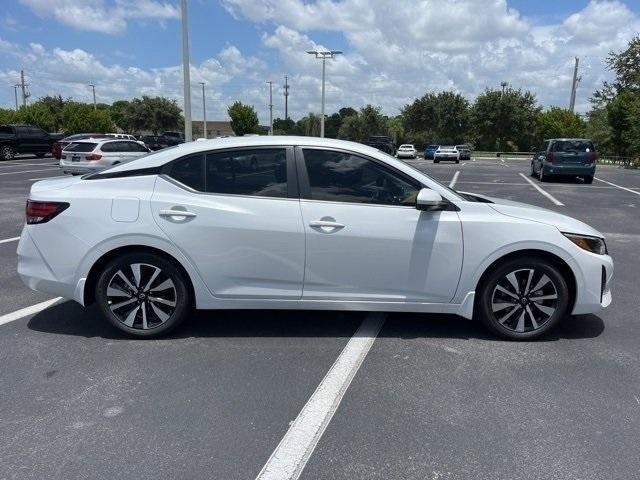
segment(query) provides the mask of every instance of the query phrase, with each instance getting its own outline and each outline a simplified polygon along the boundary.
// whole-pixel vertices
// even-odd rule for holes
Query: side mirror
[[[422,188],[419,192],[417,197],[416,204],[416,209],[424,211],[432,211],[443,210],[448,207],[448,202],[445,201],[440,194],[433,190],[426,188]]]

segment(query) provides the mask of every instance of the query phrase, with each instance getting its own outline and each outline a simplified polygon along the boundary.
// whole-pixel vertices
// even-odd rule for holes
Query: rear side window
[[[84,153],[93,151],[97,144],[95,143],[77,142],[73,142],[65,148],[65,151]]]
[[[169,176],[181,183],[197,191],[204,191],[204,177],[202,155],[198,154],[184,158],[173,163],[169,171]]]
[[[554,141],[552,148],[553,152],[580,153],[595,152],[594,144],[590,141],[584,140],[560,140],[558,141]]]
[[[263,149],[236,150],[223,152],[213,152],[206,155],[206,191],[212,193],[246,195],[272,197],[287,197],[287,173],[286,150],[282,148],[267,148]]]
[[[100,148],[102,152],[114,152],[119,151],[117,148],[117,142],[108,142],[103,144],[102,144],[101,148]]]
[[[304,149],[304,160],[308,175],[311,192],[311,199],[316,200],[389,205],[415,205],[417,195],[421,187],[419,183],[389,168],[374,161],[348,153],[326,150]]]
[[[147,148],[139,143],[134,141],[129,141],[131,142],[122,142],[127,144],[126,148],[128,149],[125,151],[134,152],[147,152]]]

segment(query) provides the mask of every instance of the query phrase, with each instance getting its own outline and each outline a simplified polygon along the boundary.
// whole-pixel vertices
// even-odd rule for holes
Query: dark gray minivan
[[[583,178],[585,183],[589,184],[593,183],[598,155],[592,141],[588,139],[570,138],[546,139],[540,149],[535,153],[531,163],[531,175],[538,177],[541,182],[552,176],[578,176]]]

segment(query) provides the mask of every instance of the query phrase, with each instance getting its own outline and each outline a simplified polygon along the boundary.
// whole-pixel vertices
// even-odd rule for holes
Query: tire
[[[535,163],[531,162],[530,169],[530,176],[535,177],[535,169],[534,164]]]
[[[37,158],[42,158],[46,156],[46,152],[39,152],[35,154]]]
[[[3,145],[0,149],[0,159],[3,160],[11,160],[15,157],[16,153],[14,148],[12,146],[8,145]]]
[[[192,310],[192,301],[188,281],[180,269],[173,262],[153,253],[135,252],[116,257],[104,267],[97,280],[95,290],[95,299],[102,313],[113,326],[133,337],[142,338],[154,338],[167,334],[185,320]],[[130,302],[114,309],[113,306],[124,302]],[[126,282],[121,275],[126,277]]]
[[[594,177],[592,176],[585,176],[587,177],[583,177],[585,185],[586,184],[592,184],[593,182]]]
[[[439,160],[435,159],[434,160],[434,164],[440,163],[439,162]]]
[[[455,163],[458,164],[460,163],[460,160],[456,160]]]
[[[490,272],[479,287],[478,307],[476,311],[479,319],[488,330],[501,337],[513,340],[532,340],[545,335],[559,323],[568,311],[570,294],[566,280],[558,269],[548,260],[533,256],[526,256],[501,263]]]
[[[538,177],[540,181],[540,182],[544,182],[548,180],[549,177],[544,173],[544,169],[542,164],[540,167]]]

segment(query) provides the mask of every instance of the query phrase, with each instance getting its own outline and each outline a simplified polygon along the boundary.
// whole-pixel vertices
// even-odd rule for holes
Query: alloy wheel
[[[108,307],[119,322],[130,328],[145,330],[156,328],[165,323],[175,311],[177,303],[177,292],[174,282],[168,274],[156,266],[144,263],[134,263],[126,267],[118,270],[111,278],[108,283],[106,295]]]
[[[491,299],[491,309],[496,320],[502,327],[517,333],[523,333],[535,331],[543,327],[558,309],[558,291],[555,284],[548,275],[533,268],[523,268],[511,272],[500,279],[494,288]]]
[[[5,160],[12,160],[14,157],[14,152],[12,148],[8,146],[4,146],[6,147],[3,147],[0,153],[0,157]]]

